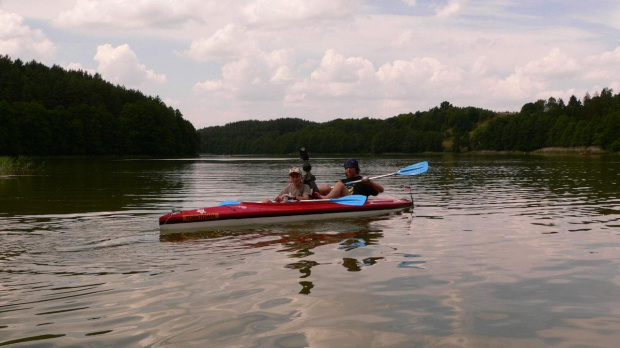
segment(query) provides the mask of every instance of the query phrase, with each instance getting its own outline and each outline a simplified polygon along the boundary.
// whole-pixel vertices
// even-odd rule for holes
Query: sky
[[[0,0],[0,54],[25,61],[35,60],[46,65],[98,73],[106,80],[163,100],[167,105],[179,110],[197,129],[243,120],[264,120],[292,117],[319,122],[340,118],[386,118],[409,112],[425,111],[447,101],[458,107],[472,106],[497,111],[519,111],[524,104],[551,97],[567,100],[573,95],[582,100],[586,94],[595,95],[604,87],[620,93],[620,2],[616,0],[583,1],[579,0],[452,0],[438,1],[404,0],[55,0]]]

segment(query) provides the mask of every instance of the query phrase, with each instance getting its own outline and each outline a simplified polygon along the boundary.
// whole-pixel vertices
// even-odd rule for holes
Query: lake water
[[[204,347],[616,347],[620,341],[620,159],[616,156],[561,156],[464,157],[438,156],[389,159],[359,159],[363,174],[371,176],[393,172],[408,165],[428,159],[429,172],[411,177],[397,176],[381,179],[387,197],[406,198],[405,187],[411,185],[415,209],[386,217],[274,226],[260,226],[247,230],[160,237],[157,218],[173,208],[201,208],[229,199],[260,200],[273,197],[286,183],[288,167],[301,164],[297,158],[211,158],[169,160],[47,159],[40,170],[26,175],[0,177],[0,345],[31,347],[69,346]],[[342,159],[311,159],[319,183],[333,183],[343,175]]]

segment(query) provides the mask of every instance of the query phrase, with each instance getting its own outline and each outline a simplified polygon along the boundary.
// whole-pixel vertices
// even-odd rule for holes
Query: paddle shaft
[[[369,178],[369,180],[372,180],[385,177],[394,175],[398,173],[399,172],[393,172],[395,173],[386,174]],[[364,180],[358,180],[354,181],[348,182],[346,184],[348,185],[362,182]]]
[[[318,199],[302,200],[296,201],[299,202],[323,202],[330,201],[336,203],[340,203],[346,205],[349,201],[345,200],[341,200],[338,198],[334,198],[330,199]],[[354,200],[349,200],[351,201],[349,202],[354,202]],[[346,196],[345,196],[341,198],[348,197]]]
[[[369,178],[369,180],[372,180],[389,176],[396,175],[415,175],[420,174],[428,170],[428,163],[426,161],[414,164],[413,164],[400,170],[393,173],[377,176]],[[364,180],[357,180],[355,181],[346,182],[345,185],[349,185],[361,182]]]
[[[366,201],[367,197],[363,195],[348,195],[338,198],[325,199],[309,200],[301,200],[295,202],[305,202],[330,201],[338,204],[359,206],[363,205]],[[243,202],[231,200],[227,200],[229,201],[224,201],[219,204],[219,206],[228,205],[235,205],[242,204]],[[270,203],[276,203],[271,201]],[[283,203],[282,201],[277,203]]]
[[[349,205],[362,205],[366,202],[367,198],[367,196],[361,195],[349,195],[338,198],[321,199],[309,200],[303,200],[298,202],[313,202],[330,201],[338,204]]]

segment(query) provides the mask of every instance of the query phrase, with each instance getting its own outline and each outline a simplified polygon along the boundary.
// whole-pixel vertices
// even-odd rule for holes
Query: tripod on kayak
[[[309,161],[309,155],[305,147],[301,147],[299,153],[301,158],[303,162],[303,168],[304,174],[302,178],[303,183],[308,185],[312,189],[313,193],[319,193],[319,189],[316,183],[316,177],[311,173],[312,167]]]

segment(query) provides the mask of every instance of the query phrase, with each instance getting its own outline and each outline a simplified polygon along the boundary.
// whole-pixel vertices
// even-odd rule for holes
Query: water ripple
[[[422,175],[381,179],[387,196],[415,198],[414,211],[380,218],[262,227],[250,230],[160,236],[156,218],[171,209],[204,207],[229,199],[260,200],[275,195],[286,183],[286,168],[300,163],[296,158],[229,159],[211,158],[167,161],[51,160],[45,176],[16,178],[2,182],[0,232],[0,345],[65,346],[427,346],[431,345],[498,346],[594,345],[611,346],[620,339],[620,314],[616,305],[620,282],[617,236],[620,218],[619,163],[612,158],[539,158],[531,156],[486,158],[464,157],[430,157],[430,170]],[[384,174],[425,159],[360,159],[365,175]],[[342,176],[342,159],[314,159],[313,171],[321,183],[333,183]]]

